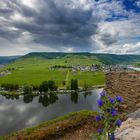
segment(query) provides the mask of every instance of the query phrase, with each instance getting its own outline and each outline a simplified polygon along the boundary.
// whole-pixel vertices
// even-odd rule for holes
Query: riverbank
[[[80,86],[79,90],[74,91],[76,90],[70,90],[62,88],[61,88],[56,91],[51,91],[43,94],[48,94],[52,93],[59,94],[67,93],[82,92],[86,92],[84,91],[88,92],[92,90],[100,88],[104,88],[105,87],[104,83],[103,85],[96,85],[86,89],[84,89],[81,87]],[[23,91],[22,90],[20,91],[3,91],[5,90],[1,91],[0,90],[0,94],[3,95],[24,95]],[[39,95],[41,94],[37,91],[33,91],[33,95]]]
[[[82,134],[83,140],[86,140],[86,138],[89,138],[89,134],[95,132],[96,130],[96,128],[95,117],[97,113],[96,112],[83,110],[83,111],[71,113],[60,118],[45,122],[37,126],[32,128],[28,128],[11,134],[8,136],[2,138],[0,139],[7,140],[22,140],[26,139],[35,140],[33,139],[41,140],[45,139],[52,140],[65,140],[66,137],[68,139],[66,140],[70,140],[72,135],[73,134],[71,133],[76,134],[72,136],[78,137],[82,140],[81,137]],[[87,131],[86,133],[82,133],[79,137],[78,134],[80,130]],[[86,127],[88,127],[89,128],[85,130]]]
[[[22,93],[15,91],[0,91],[0,95],[22,95]]]

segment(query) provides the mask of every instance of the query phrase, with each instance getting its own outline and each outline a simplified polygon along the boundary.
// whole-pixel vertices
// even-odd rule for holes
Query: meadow
[[[56,65],[64,65],[68,66],[77,65],[84,65],[101,64],[101,63],[98,59],[94,57],[80,56],[64,56],[66,57],[52,59],[48,59],[41,57],[35,57],[21,58],[1,69],[2,72],[5,69],[11,69],[11,74],[3,77],[0,77],[0,84],[7,83],[12,83],[22,85],[28,84],[33,85],[39,85],[42,81],[47,80],[55,80],[58,87],[64,87],[63,82],[64,81],[66,80],[66,85],[64,86],[69,86],[70,84],[70,80],[73,79],[78,79],[79,86],[84,86],[85,83],[90,86],[96,85],[100,85],[104,84],[105,80],[105,77],[103,72],[86,72],[78,71],[75,73],[74,73],[69,69],[68,68],[64,69],[60,69],[50,70],[50,67]]]

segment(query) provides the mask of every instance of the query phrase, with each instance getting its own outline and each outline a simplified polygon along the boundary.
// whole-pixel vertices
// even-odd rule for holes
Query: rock
[[[117,139],[120,140],[140,140],[140,118],[136,119],[129,119],[124,122],[120,128],[116,130],[116,134],[115,134]]]
[[[137,102],[136,107],[140,108],[140,103],[138,103]]]

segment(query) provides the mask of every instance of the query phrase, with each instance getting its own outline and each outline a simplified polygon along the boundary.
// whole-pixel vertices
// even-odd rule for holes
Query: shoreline
[[[51,138],[63,137],[64,134],[68,133],[69,129],[76,129],[80,127],[86,123],[90,120],[92,120],[93,123],[95,119],[95,117],[97,114],[97,112],[85,110],[82,110],[78,112],[72,112],[61,117],[59,117],[55,119],[43,122],[38,125],[28,128],[23,129],[6,135],[2,137],[3,139],[1,140],[15,140],[28,138],[30,139],[34,139],[38,138],[39,139],[48,138],[53,139]],[[96,126],[94,123],[93,125],[96,130]]]
[[[54,93],[55,94],[62,94],[69,93],[67,94],[78,92],[91,92],[89,91],[101,88],[104,88],[105,87],[105,83],[104,85],[98,85],[92,86],[92,87],[87,89],[83,89],[80,87],[82,89],[76,90],[78,91],[73,90],[61,89],[61,88],[56,91],[50,91],[46,93],[42,94],[41,94],[37,91],[33,91],[33,95],[41,95]],[[26,95],[21,91],[8,91],[2,90],[4,91],[0,91],[0,95],[16,95],[14,96],[19,95]]]

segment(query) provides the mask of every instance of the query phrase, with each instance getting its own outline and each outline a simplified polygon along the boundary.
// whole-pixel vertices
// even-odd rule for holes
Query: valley
[[[90,87],[97,85],[103,85],[105,82],[105,78],[104,71],[97,67],[101,67],[105,66],[107,71],[111,68],[116,69],[120,67],[117,65],[127,64],[131,64],[135,65],[140,59],[140,55],[120,55],[102,54],[80,53],[55,53],[51,52],[53,53],[30,53],[17,59],[1,68],[0,70],[1,74],[4,71],[9,71],[5,75],[7,76],[1,76],[0,79],[0,84],[4,84],[8,83],[19,84],[20,86],[28,84],[33,86],[37,86],[42,82],[46,80],[54,80],[59,88],[69,88],[71,79],[77,79],[79,84],[79,87],[83,87],[86,84]],[[56,66],[59,66],[59,68],[51,68]]]

